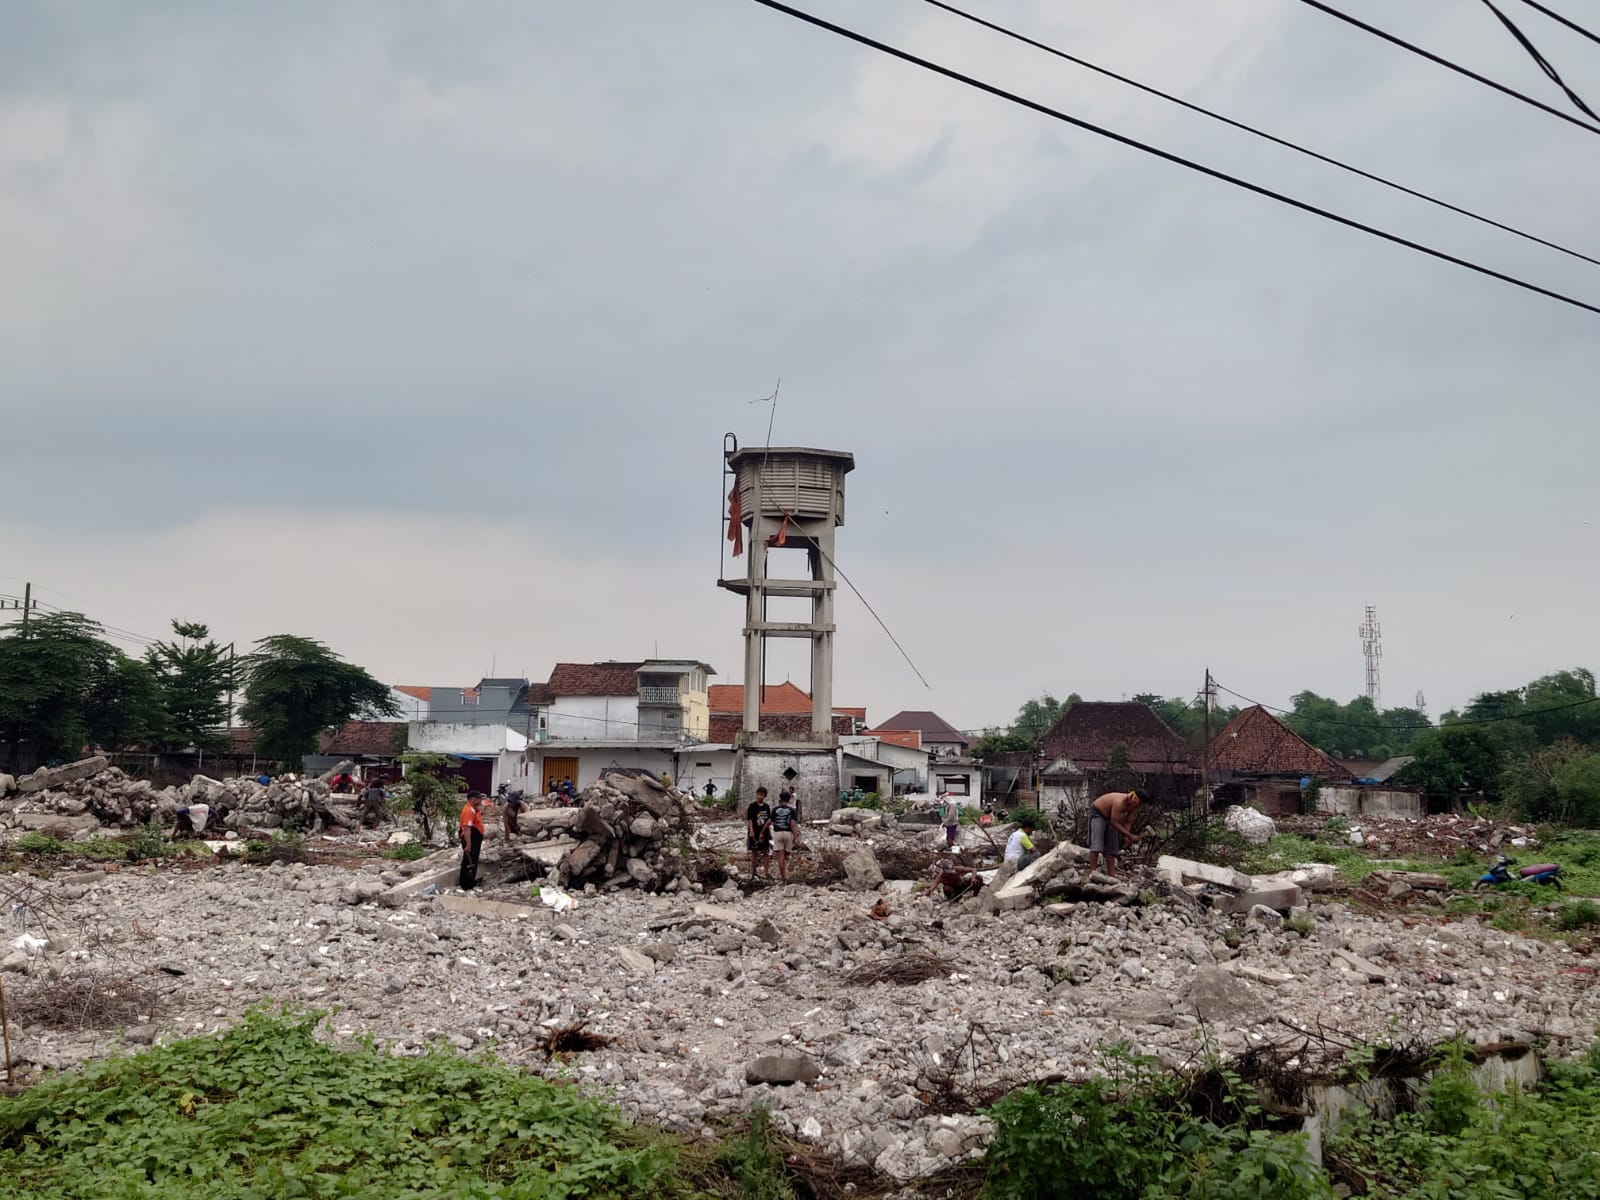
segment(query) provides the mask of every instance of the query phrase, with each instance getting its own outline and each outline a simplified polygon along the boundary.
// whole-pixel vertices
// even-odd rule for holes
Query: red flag
[[[769,538],[767,543],[769,547],[782,547],[786,545],[787,535],[787,529],[791,515],[785,512],[783,521],[778,532]]]
[[[736,480],[729,494],[729,522],[726,537],[733,544],[732,557],[738,557],[743,553],[742,512],[738,484]]]

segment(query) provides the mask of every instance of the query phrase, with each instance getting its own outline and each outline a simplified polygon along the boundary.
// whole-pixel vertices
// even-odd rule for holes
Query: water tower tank
[[[835,527],[844,524],[845,475],[855,467],[852,453],[803,447],[756,447],[734,450],[726,460],[736,476],[740,511],[746,524],[758,512],[767,518],[831,522]]]

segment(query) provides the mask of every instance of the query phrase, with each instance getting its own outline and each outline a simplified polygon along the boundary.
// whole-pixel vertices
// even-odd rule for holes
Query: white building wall
[[[548,738],[574,741],[636,739],[639,731],[638,697],[557,696],[546,712]]]
[[[416,752],[497,756],[509,752],[519,756],[528,746],[527,740],[523,733],[503,724],[465,724],[426,721],[411,723],[408,728],[409,749]]]
[[[678,787],[702,797],[707,780],[713,783],[719,796],[733,786],[735,781],[735,751],[730,747],[717,746],[685,749],[677,752],[677,772],[674,779]]]

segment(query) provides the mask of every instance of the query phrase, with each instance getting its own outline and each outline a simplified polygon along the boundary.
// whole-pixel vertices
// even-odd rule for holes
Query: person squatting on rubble
[[[941,822],[944,826],[946,835],[946,848],[956,846],[960,819],[960,806],[955,797],[949,793],[945,793],[942,798],[940,811]]]
[[[780,882],[787,883],[787,869],[789,856],[793,853],[797,845],[795,829],[800,816],[789,791],[783,789],[771,813],[772,845],[777,854]]]
[[[1108,792],[1097,798],[1091,807],[1089,826],[1089,868],[1092,873],[1096,868],[1099,857],[1103,854],[1105,861],[1105,874],[1116,878],[1116,861],[1121,852],[1123,838],[1133,843],[1141,840],[1143,835],[1132,832],[1131,823],[1140,806],[1149,799],[1148,793],[1139,787],[1127,792]]]
[[[947,900],[956,900],[969,895],[975,895],[982,889],[983,880],[975,868],[946,859],[936,864],[932,872],[932,888],[939,889]]]
[[[211,809],[209,805],[202,803],[177,808],[174,828],[171,835],[173,839],[183,836],[196,836],[203,833],[210,819]]]
[[[463,853],[458,882],[461,890],[469,890],[475,886],[485,829],[483,819],[483,809],[487,802],[487,796],[483,792],[474,790],[468,793],[468,799],[460,814],[459,831]]]
[[[772,829],[771,825],[772,809],[767,800],[768,793],[766,787],[758,787],[755,800],[747,807],[747,848],[751,856],[751,873],[754,878],[764,872],[767,878],[771,878]]]
[[[1035,828],[1035,823],[1031,820],[1023,820],[1020,825],[1008,838],[1004,853],[1004,861],[1016,863],[1017,870],[1021,871],[1040,857],[1031,836]]]
[[[361,793],[362,808],[360,821],[362,826],[366,826],[369,821],[375,827],[381,822],[386,813],[388,798],[380,780],[373,778]]]

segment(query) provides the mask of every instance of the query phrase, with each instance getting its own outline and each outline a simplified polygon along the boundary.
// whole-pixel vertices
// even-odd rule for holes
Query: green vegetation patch
[[[319,1015],[255,1012],[221,1037],[193,1039],[92,1065],[0,1102],[0,1196],[58,1200],[325,1197],[559,1199],[570,1197],[643,1197],[675,1194],[672,1147],[636,1133],[616,1110],[572,1087],[554,1084],[505,1065],[441,1050],[419,1058],[395,1058],[370,1043],[339,1049],[314,1037]]]

